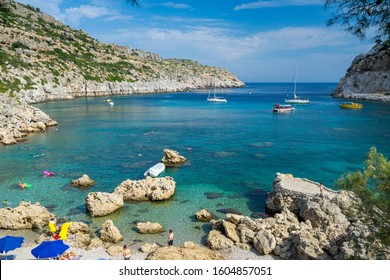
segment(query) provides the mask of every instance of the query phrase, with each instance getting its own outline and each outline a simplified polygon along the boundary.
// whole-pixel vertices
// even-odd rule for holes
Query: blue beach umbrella
[[[6,236],[1,238],[0,239],[0,253],[7,253],[7,252],[15,249],[21,247],[21,246],[24,241],[24,237]]]
[[[37,258],[50,258],[57,257],[64,253],[69,247],[69,246],[63,243],[63,240],[57,240],[53,241],[45,241],[38,245],[38,246],[31,250],[31,253]]]

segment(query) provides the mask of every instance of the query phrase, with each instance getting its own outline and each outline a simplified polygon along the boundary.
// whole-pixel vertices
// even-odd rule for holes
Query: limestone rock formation
[[[79,179],[73,180],[72,179],[71,184],[72,186],[81,187],[88,187],[96,184],[96,182],[90,178],[87,174],[83,174]]]
[[[213,219],[213,215],[210,211],[206,209],[201,209],[203,210],[198,211],[195,215],[196,220],[203,222],[208,222],[212,220]]]
[[[217,250],[226,249],[230,248],[234,245],[233,241],[228,238],[219,231],[217,230],[211,230],[208,235],[207,238],[206,243],[210,249]]]
[[[139,233],[146,234],[154,234],[159,233],[164,231],[164,228],[159,223],[155,223],[151,222],[147,221],[149,222],[138,222],[136,225],[137,230]]]
[[[0,229],[9,229],[13,230],[26,229],[41,229],[47,227],[50,219],[55,216],[45,208],[38,203],[33,204],[29,202],[22,201],[17,207],[13,208],[9,207],[5,208],[0,208]]]
[[[172,246],[162,247],[158,249],[152,253],[147,256],[147,260],[223,260],[224,258],[218,253],[202,246],[191,243],[186,243],[186,245],[181,247],[176,247]]]
[[[123,250],[122,246],[115,245],[113,246],[109,246],[106,251],[110,256],[120,256],[122,254]]]
[[[176,186],[174,179],[170,177],[154,178],[148,176],[142,180],[128,180],[124,181],[115,189],[114,193],[122,195],[124,200],[143,201],[151,200],[152,201],[156,201],[165,200],[169,198],[174,194]]]
[[[276,247],[276,240],[274,235],[268,230],[262,230],[258,232],[257,232],[253,239],[253,243],[258,252],[262,254],[266,255],[272,252]]]
[[[161,246],[155,243],[149,244],[151,243],[147,243],[143,244],[140,248],[140,251],[146,253],[150,253],[155,251],[161,247]]]
[[[123,240],[123,238],[120,232],[116,226],[114,224],[112,220],[108,220],[103,223],[102,228],[100,231],[100,239],[105,242],[114,243],[116,244]]]
[[[85,200],[87,210],[90,212],[93,217],[105,216],[112,213],[118,209],[124,206],[123,196],[119,194],[114,193],[94,192],[90,192]]]
[[[91,243],[91,238],[89,234],[89,228],[87,224],[83,222],[72,222],[68,230],[68,236],[72,236],[72,238],[67,240],[70,241],[72,247],[81,248],[87,248]]]
[[[91,239],[90,243],[89,244],[86,249],[89,250],[93,250],[91,249],[97,248],[103,245],[103,241],[99,238],[96,237],[96,238]]]
[[[390,43],[389,41],[382,44],[375,45],[370,52],[358,56],[354,59],[345,76],[340,81],[332,95],[336,97],[362,99],[376,100],[390,102]]]
[[[0,142],[6,145],[15,144],[19,141],[24,141],[28,133],[38,132],[45,132],[48,127],[57,125],[57,123],[40,110],[27,104],[24,100],[8,97],[0,93]]]
[[[180,154],[176,151],[168,149],[163,149],[164,155],[161,161],[166,165],[164,166],[178,166],[183,164],[187,162],[187,160],[184,156],[178,155]]]
[[[206,241],[209,248],[216,250],[225,249],[235,245],[242,248],[253,247],[261,254],[272,254],[284,259],[390,259],[390,248],[376,239],[373,234],[376,230],[374,225],[370,224],[370,219],[357,208],[359,201],[354,194],[346,191],[336,192],[327,189],[324,193],[317,192],[317,188],[313,181],[314,191],[305,183],[301,189],[299,185],[290,185],[285,183],[297,182],[292,175],[277,173],[273,183],[274,191],[267,196],[267,210],[274,213],[273,217],[253,219],[242,215],[228,214],[224,220],[210,221],[211,230]]]

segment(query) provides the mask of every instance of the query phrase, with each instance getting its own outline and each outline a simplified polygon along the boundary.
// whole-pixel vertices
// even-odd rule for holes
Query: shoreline
[[[0,260],[37,260],[31,253],[31,250],[39,245],[34,240],[40,235],[33,233],[30,229],[30,233],[24,236],[25,240],[21,247],[8,252],[8,254],[0,254]],[[121,253],[117,255],[110,255],[107,251],[104,245],[89,250],[81,248],[72,247],[71,242],[64,242],[70,246],[65,252],[73,252],[78,256],[78,260],[123,260],[123,257]],[[253,249],[247,250],[242,249],[237,246],[233,246],[231,249],[215,250],[215,251],[223,256],[225,260],[276,260],[277,258],[272,255],[261,255]],[[130,260],[145,260],[149,253],[140,252],[141,243],[136,243],[134,244],[126,244],[130,247],[131,253]],[[14,235],[12,230],[0,230],[0,237],[7,236],[6,232],[10,231],[10,235]],[[122,248],[124,244],[123,241],[117,244],[111,244],[111,246],[118,246]],[[175,245],[174,243],[173,247],[180,247],[182,244]],[[201,244],[197,244],[205,248],[208,248]]]

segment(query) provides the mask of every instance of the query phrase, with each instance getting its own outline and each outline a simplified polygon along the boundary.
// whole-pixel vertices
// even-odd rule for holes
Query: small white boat
[[[274,113],[275,112],[278,113],[291,112],[295,110],[295,108],[290,105],[275,104],[272,109]]]
[[[144,174],[145,178],[147,176],[156,177],[158,176],[165,171],[165,167],[164,163],[158,163],[156,164],[147,170]]]

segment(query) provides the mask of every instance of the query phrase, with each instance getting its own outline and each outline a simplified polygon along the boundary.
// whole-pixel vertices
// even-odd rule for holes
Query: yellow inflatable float
[[[59,239],[64,240],[68,239],[67,238],[68,230],[70,226],[73,223],[71,222],[66,222],[68,223],[64,223],[61,227],[59,234]]]

